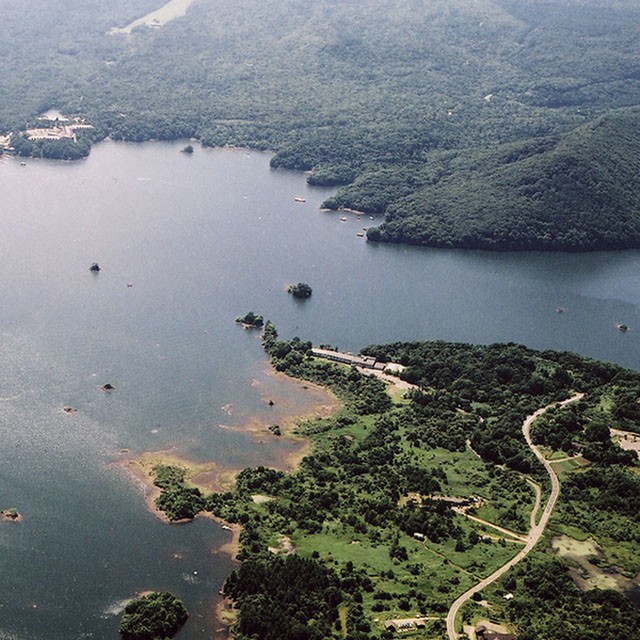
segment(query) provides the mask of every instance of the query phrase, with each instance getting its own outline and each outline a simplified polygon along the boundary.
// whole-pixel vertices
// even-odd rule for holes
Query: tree
[[[309,298],[312,294],[312,289],[309,284],[300,282],[300,283],[293,285],[288,286],[288,293],[292,294],[295,298]]]
[[[241,324],[249,328],[259,328],[263,326],[264,322],[263,316],[255,314],[253,311],[250,311],[243,316],[236,317],[236,322]]]

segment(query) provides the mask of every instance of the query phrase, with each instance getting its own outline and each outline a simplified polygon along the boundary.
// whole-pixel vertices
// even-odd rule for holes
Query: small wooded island
[[[298,282],[300,283],[288,285],[287,292],[297,298],[309,298],[312,294],[312,289],[310,285],[306,283]]]
[[[262,315],[255,314],[253,311],[248,311],[245,315],[237,317],[235,321],[240,324],[241,324],[246,328],[261,328],[264,324],[264,320]]]
[[[137,598],[128,603],[125,609],[120,623],[119,632],[122,640],[164,640],[174,637],[187,620],[189,615],[181,600],[167,592],[153,592],[147,595]]]
[[[640,373],[568,353],[539,352],[513,344],[484,346],[438,342],[396,343],[365,348],[361,360],[374,368],[362,369],[314,355],[311,343],[299,339],[281,340],[273,324],[266,322],[262,341],[277,371],[329,387],[344,403],[334,416],[302,423],[298,433],[311,439],[314,448],[291,474],[259,466],[238,473],[233,491],[206,494],[187,482],[184,469],[159,466],[155,471],[162,493],[156,504],[173,520],[205,512],[242,526],[240,566],[227,578],[223,593],[234,602],[238,617],[232,633],[239,640],[320,640],[326,638],[387,639],[401,629],[422,640],[443,640],[451,603],[518,554],[534,531],[529,524],[540,491],[542,504],[550,500],[549,475],[522,434],[528,416],[538,416],[530,428],[534,446],[543,446],[547,460],[560,473],[562,489],[540,542],[524,560],[468,600],[454,620],[457,632],[500,621],[506,639],[566,640],[619,637],[638,639],[640,611],[627,595],[638,587],[640,561],[640,514],[635,506],[640,495],[637,452],[620,449],[609,429],[640,433]],[[400,386],[370,375],[386,363],[398,363]]]

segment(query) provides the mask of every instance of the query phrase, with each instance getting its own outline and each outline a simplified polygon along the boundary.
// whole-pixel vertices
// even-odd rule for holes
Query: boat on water
[[[295,202],[302,203],[306,202],[306,200],[304,197],[300,196],[295,196],[294,199]]]

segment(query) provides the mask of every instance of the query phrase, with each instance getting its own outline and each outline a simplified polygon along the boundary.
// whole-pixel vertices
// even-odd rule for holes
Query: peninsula
[[[611,426],[636,430],[637,399],[640,395],[640,374],[566,353],[538,352],[512,344],[484,347],[440,342],[404,343],[369,347],[361,354],[377,362],[403,365],[389,375],[410,386],[397,393],[372,370],[325,357],[301,339],[280,340],[272,323],[265,323],[264,344],[277,371],[326,385],[341,398],[344,407],[332,416],[301,423],[297,431],[313,441],[313,449],[291,473],[259,466],[239,472],[231,491],[198,495],[199,508],[228,522],[241,524],[239,566],[225,582],[224,594],[235,603],[234,637],[266,639],[308,637],[388,638],[393,631],[410,631],[412,637],[433,640],[465,634],[491,637],[491,624],[500,623],[505,638],[558,640],[558,626],[571,620],[571,627],[634,637],[640,614],[626,594],[637,585],[640,558],[634,536],[638,515],[630,504],[640,493],[637,452],[622,450],[611,438]],[[586,539],[596,541],[598,559],[549,551]],[[576,561],[589,568],[586,581],[573,569]],[[179,479],[168,490],[173,493],[189,490]],[[593,616],[588,603],[606,604]]]

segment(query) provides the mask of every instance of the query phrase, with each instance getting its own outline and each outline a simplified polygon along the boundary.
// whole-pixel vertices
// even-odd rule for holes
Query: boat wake
[[[102,613],[102,617],[105,618],[120,615],[124,610],[128,603],[131,602],[132,598],[128,598],[124,599],[119,599],[113,602],[104,609]],[[2,636],[0,636],[0,640],[3,640]]]

